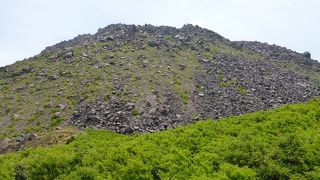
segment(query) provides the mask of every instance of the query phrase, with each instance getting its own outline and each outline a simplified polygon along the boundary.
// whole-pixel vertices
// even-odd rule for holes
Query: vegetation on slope
[[[188,104],[189,99],[189,95],[193,87],[193,81],[194,75],[199,71],[200,66],[196,52],[185,49],[173,48],[169,51],[163,47],[154,48],[146,46],[142,52],[133,44],[129,43],[113,50],[106,50],[105,47],[115,47],[114,42],[97,42],[89,46],[81,45],[73,47],[74,56],[73,63],[65,63],[64,57],[59,57],[57,61],[49,59],[55,53],[49,53],[41,55],[29,60],[19,62],[6,67],[5,71],[0,69],[0,107],[3,109],[0,112],[0,121],[1,125],[0,134],[0,139],[7,137],[15,137],[22,133],[39,132],[46,130],[51,130],[70,118],[75,106],[82,101],[91,101],[100,96],[107,97],[105,96],[114,95],[121,100],[134,102],[138,104],[143,104],[146,96],[153,95],[155,90],[161,92],[166,88],[172,89],[181,99],[184,104]],[[249,59],[244,52],[236,51],[220,42],[216,41],[211,43],[212,53],[206,52],[210,58],[218,52],[224,52],[229,53],[235,56],[243,56]],[[59,103],[67,107],[62,110],[59,109]],[[179,71],[179,65],[184,65],[185,69]],[[160,94],[157,98],[158,102],[163,99]],[[54,114],[58,112],[62,113],[58,117]],[[83,57],[82,54],[87,54],[88,57]],[[174,45],[177,41],[171,40]],[[121,89],[115,88],[121,85]],[[145,61],[147,65],[143,64]]]
[[[278,106],[287,103],[304,102],[311,98],[320,94],[319,79],[320,64],[298,53],[272,45],[262,44],[258,42],[233,42],[226,39],[212,31],[196,26],[186,25],[179,29],[171,27],[146,25],[142,26],[114,24],[99,30],[96,34],[79,36],[69,41],[65,41],[46,48],[43,52],[36,56],[5,67],[0,67],[0,140],[7,138],[14,139],[22,134],[51,132],[59,126],[66,125],[71,118],[74,126],[81,127],[93,126],[121,132],[123,127],[131,129],[131,132],[151,132],[156,130],[179,126],[199,119],[214,118],[246,113]],[[115,111],[109,111],[107,115],[99,116],[106,108],[84,109],[78,108],[83,102],[92,107],[96,99],[104,99],[103,105],[108,108],[115,104],[110,104],[112,99],[120,105]],[[134,108],[127,111],[125,107],[128,103],[134,104]],[[86,111],[95,112],[88,116]]]
[[[59,145],[49,148],[38,148],[26,150],[18,153],[13,153],[0,156],[0,179],[128,179],[290,179],[320,179],[320,100],[316,99],[305,104],[287,105],[274,110],[261,111],[245,115],[226,118],[219,121],[208,120],[172,130],[150,134],[145,134],[130,136],[122,135],[107,131],[99,130],[88,130],[81,134],[73,141],[65,145]]]

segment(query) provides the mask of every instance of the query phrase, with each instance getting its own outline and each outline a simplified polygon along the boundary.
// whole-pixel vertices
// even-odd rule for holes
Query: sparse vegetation
[[[132,115],[135,116],[139,115],[140,113],[138,109],[134,108],[131,110]]]
[[[219,86],[222,87],[228,87],[236,83],[236,80],[229,80],[227,81],[219,82]]]
[[[223,71],[219,69],[218,72],[217,77],[218,85],[221,87],[229,87],[237,82],[236,81],[235,79],[227,80],[223,80]]]
[[[247,95],[248,92],[247,89],[243,88],[245,87],[239,86],[235,88],[237,89],[236,90],[242,95]]]
[[[184,104],[188,104],[189,98],[189,94],[187,90],[180,92],[179,95],[181,99]]]
[[[190,101],[193,90],[198,86],[194,77],[202,73],[203,65],[199,61],[199,57],[203,57],[209,62],[217,62],[216,56],[220,55],[254,61],[262,60],[262,55],[244,48],[234,48],[230,42],[211,32],[200,33],[191,31],[203,32],[201,28],[190,27],[194,30],[185,29],[188,36],[188,44],[184,41],[187,36],[178,38],[171,34],[160,36],[154,33],[140,32],[135,33],[136,40],[126,40],[124,44],[120,38],[102,42],[96,40],[70,45],[70,47],[51,50],[24,61],[21,61],[7,67],[0,69],[0,97],[1,115],[0,122],[2,126],[0,130],[0,137],[12,137],[20,133],[24,133],[33,129],[34,123],[42,122],[39,131],[43,131],[58,126],[61,121],[69,119],[77,105],[82,101],[91,102],[98,96],[114,96],[122,101],[131,101],[139,104],[146,102],[145,97],[158,92],[156,99],[158,103],[162,103],[164,99],[163,91],[168,90],[174,92],[186,107]],[[241,94],[246,95],[245,91],[236,87],[237,79],[230,78],[220,69],[217,76],[218,86],[222,88],[233,86]],[[301,69],[299,71],[302,75],[309,74],[312,79],[317,79],[318,71]],[[55,107],[62,102],[68,107],[61,112],[61,118],[56,118],[52,115],[60,110]],[[155,46],[149,46],[148,42],[156,40]],[[70,51],[72,53],[71,57],[63,56]],[[300,66],[291,64],[295,71]],[[211,75],[215,66],[211,66]],[[33,114],[39,111],[43,114]],[[3,123],[9,121],[13,123]],[[48,103],[52,104],[49,108]]]

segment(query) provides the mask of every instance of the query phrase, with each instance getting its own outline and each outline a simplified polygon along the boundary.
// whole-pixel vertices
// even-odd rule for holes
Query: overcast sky
[[[180,27],[184,24],[189,23],[210,29],[218,33],[231,40],[245,40],[252,41],[257,40],[263,42],[280,45],[299,52],[310,51],[313,59],[320,60],[320,0],[157,0],[159,1],[151,0],[1,0],[0,9],[0,66],[11,64],[18,60],[36,55],[47,46],[55,44],[63,40],[71,39],[79,34],[91,33],[95,33],[99,27],[104,27],[113,23],[166,25]]]

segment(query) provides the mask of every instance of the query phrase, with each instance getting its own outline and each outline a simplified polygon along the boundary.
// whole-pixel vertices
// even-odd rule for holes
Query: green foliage
[[[225,177],[229,179],[240,180],[245,180],[256,179],[256,173],[254,170],[247,167],[241,167],[241,168],[236,165],[227,164],[223,164],[220,166],[221,172],[219,172],[225,176]]]
[[[134,116],[138,116],[140,113],[138,109],[134,108],[131,110],[132,115]]]
[[[222,69],[221,71],[220,69],[218,70],[217,79],[218,81],[222,81],[223,75]]]
[[[63,118],[55,116],[56,115],[52,115],[51,119],[52,117],[50,127],[52,128],[57,126],[61,124],[64,120]]]
[[[173,90],[177,93],[181,100],[184,104],[188,104],[189,100],[189,93],[187,89],[183,89],[185,88],[181,86],[181,84],[178,79],[174,78]]]
[[[247,95],[248,92],[247,89],[243,88],[245,87],[238,86],[240,87],[236,87],[236,90],[242,95]]]
[[[189,94],[187,90],[180,92],[179,95],[181,99],[184,104],[187,104],[189,100]]]
[[[57,107],[53,108],[50,109],[51,113],[53,113],[53,114],[60,111],[61,110]]]
[[[81,134],[74,140],[65,145],[60,145],[49,148],[30,149],[17,153],[8,154],[0,156],[0,179],[106,179],[320,179],[320,100],[315,99],[306,104],[288,105],[274,110],[257,112],[245,115],[226,118],[219,121],[208,120],[184,127],[157,133],[127,136],[101,130],[88,130]]]
[[[35,113],[32,115],[31,116],[28,120],[29,123],[33,122],[39,118],[39,117],[43,115],[43,112],[38,112],[36,113]]]
[[[234,84],[235,84],[236,81],[234,80],[228,80],[230,81],[223,82],[219,82],[219,86],[222,87],[228,87]]]

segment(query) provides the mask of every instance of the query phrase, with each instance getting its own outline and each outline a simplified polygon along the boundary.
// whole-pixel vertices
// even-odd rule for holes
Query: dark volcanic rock
[[[308,52],[304,52],[303,55],[305,57],[309,59],[311,59],[311,53],[307,51]]]
[[[97,98],[93,103],[89,104],[85,102],[81,103],[76,109],[71,119],[73,124],[81,128],[86,128],[86,127],[102,129],[107,129],[115,131],[121,133],[126,134],[130,134],[136,131],[139,132],[152,132],[158,130],[164,130],[168,128],[172,128],[182,124],[186,124],[188,120],[180,120],[175,116],[181,111],[182,105],[178,98],[173,92],[167,91],[165,95],[167,100],[161,104],[159,104],[154,107],[145,107],[141,114],[133,114],[132,110],[135,105],[129,102],[124,104],[120,103],[116,98],[105,99],[101,97]]]

